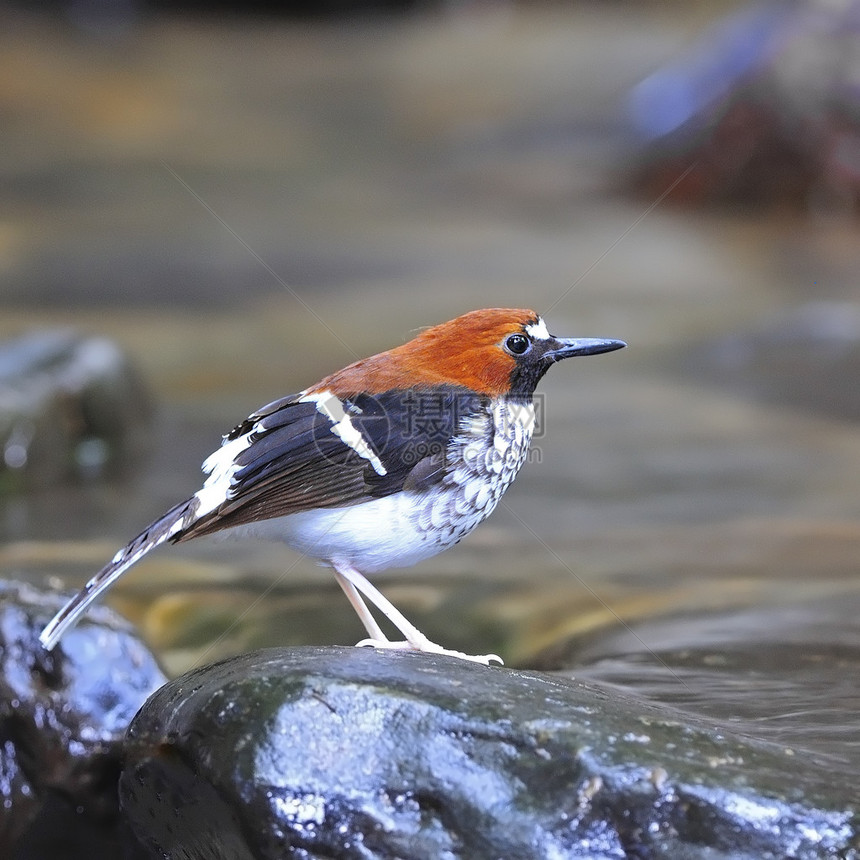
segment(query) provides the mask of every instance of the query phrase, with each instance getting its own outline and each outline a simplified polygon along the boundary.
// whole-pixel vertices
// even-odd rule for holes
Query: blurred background
[[[860,264],[860,3],[841,0],[794,2],[430,2],[178,3],[73,0],[0,6],[0,568],[4,577],[75,588],[156,515],[200,486],[199,464],[250,410],[365,355],[405,341],[418,328],[481,306],[533,306],[556,334],[624,338],[626,351],[562,364],[544,380],[545,418],[532,458],[494,516],[454,551],[381,579],[381,589],[434,640],[475,652],[499,651],[511,665],[562,667],[714,719],[720,726],[803,749],[853,780],[858,764],[860,428],[860,306],[855,285]],[[208,540],[160,552],[124,578],[109,601],[135,620],[172,672],[263,644],[353,643],[364,634],[329,575],[281,546]]]

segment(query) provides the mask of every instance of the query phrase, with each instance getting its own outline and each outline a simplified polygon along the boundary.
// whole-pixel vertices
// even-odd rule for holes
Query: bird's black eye
[[[530,345],[529,339],[524,334],[513,334],[508,337],[505,342],[505,347],[507,351],[514,355],[522,355],[527,351]]]

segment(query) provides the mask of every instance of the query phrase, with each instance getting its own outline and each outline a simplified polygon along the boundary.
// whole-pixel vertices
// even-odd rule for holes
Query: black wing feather
[[[230,497],[215,510],[200,519],[181,535],[183,539],[237,525],[319,507],[343,507],[370,497],[381,497],[407,489],[425,489],[442,480],[446,470],[446,454],[451,438],[459,432],[464,417],[486,407],[487,400],[456,386],[423,390],[397,390],[378,395],[358,394],[342,401],[344,410],[386,471],[379,475],[371,461],[363,457],[332,432],[333,422],[311,401],[302,401],[295,397],[284,398],[260,409],[239,425],[227,437],[227,442],[249,433],[250,445],[238,454]]]
[[[442,386],[430,389],[395,390],[381,395],[361,395],[353,399],[362,410],[360,415],[350,417],[369,442],[387,470],[383,477],[372,470],[366,474],[367,494],[378,498],[405,489],[425,489],[442,480],[446,471],[446,456],[451,439],[461,431],[463,419],[487,408],[489,399],[457,386]],[[385,417],[379,421],[375,409]]]

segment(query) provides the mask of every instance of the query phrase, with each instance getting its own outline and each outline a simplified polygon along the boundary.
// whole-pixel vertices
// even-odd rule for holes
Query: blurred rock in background
[[[129,469],[147,448],[152,415],[152,400],[137,372],[119,346],[104,337],[86,337],[69,330],[46,329],[0,343],[0,492],[35,486],[46,486],[73,479],[89,479]]]
[[[860,307],[855,302],[811,301],[774,316],[758,326],[745,331],[727,334],[711,343],[691,349],[685,369],[697,378],[742,392],[751,398],[765,402],[789,404],[823,415],[830,415],[855,421],[860,419],[860,389],[857,384],[860,373]]]

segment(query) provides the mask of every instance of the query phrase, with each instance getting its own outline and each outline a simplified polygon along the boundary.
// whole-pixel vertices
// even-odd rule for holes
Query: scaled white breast
[[[504,480],[505,486],[512,481],[525,460],[535,425],[535,410],[533,404],[498,401],[492,407],[490,415],[481,419],[471,419],[464,427],[465,433],[460,437],[465,443],[462,452],[464,463],[457,471],[466,470],[474,477],[493,480]],[[492,420],[492,442],[490,445],[486,434],[488,420]]]
[[[499,401],[484,416],[471,418],[463,424],[462,432],[455,443],[461,445],[461,460],[446,479],[449,490],[449,502],[458,539],[469,532],[491,513],[525,461],[535,424],[534,405]]]

